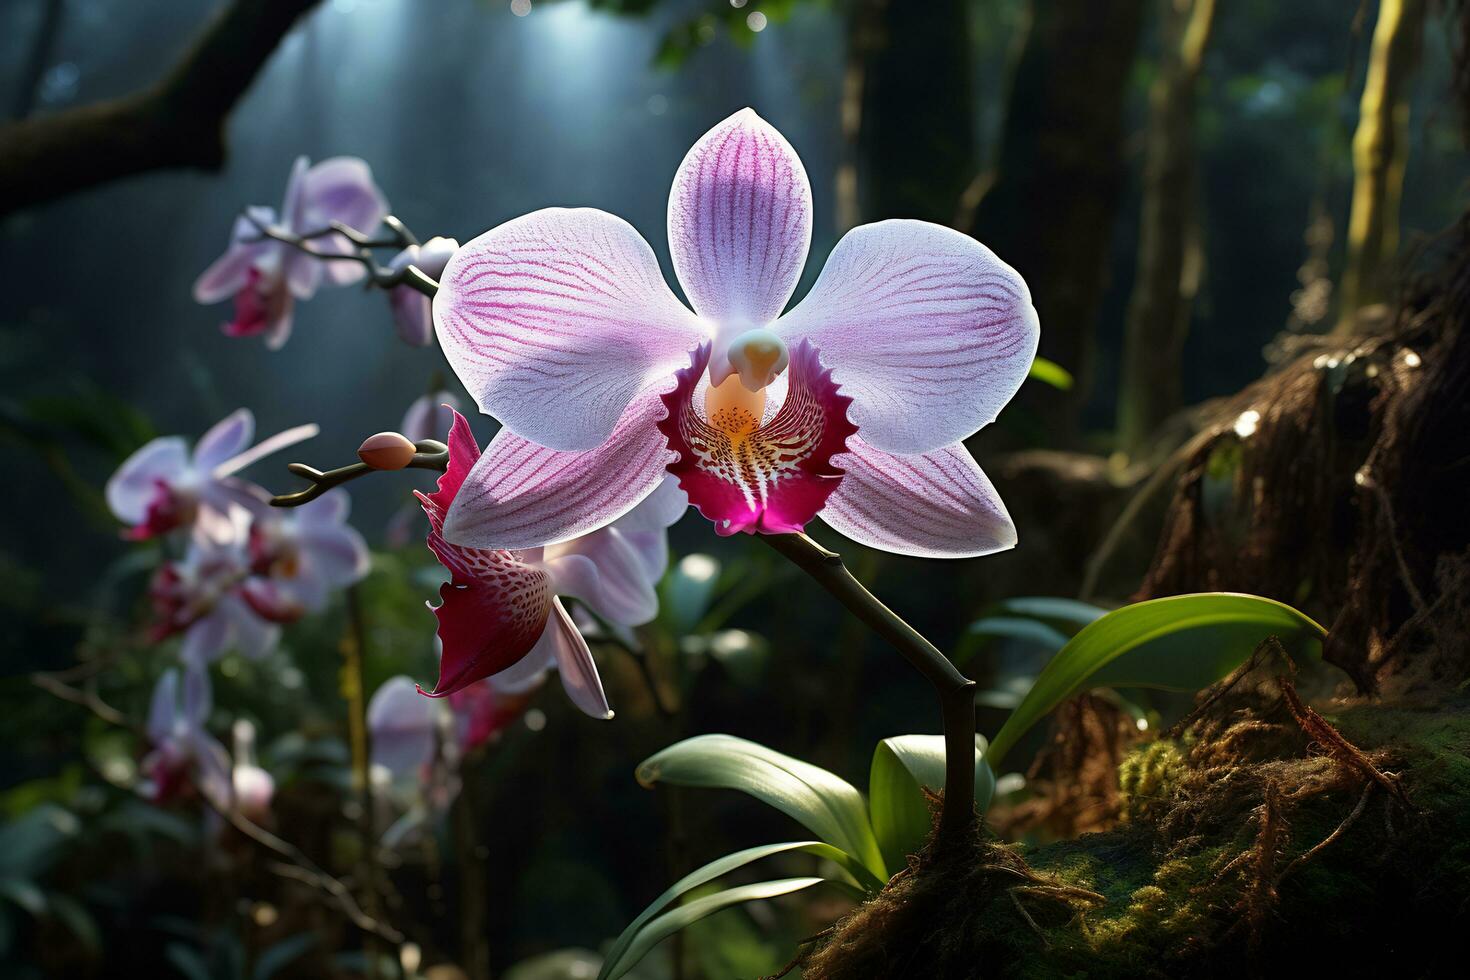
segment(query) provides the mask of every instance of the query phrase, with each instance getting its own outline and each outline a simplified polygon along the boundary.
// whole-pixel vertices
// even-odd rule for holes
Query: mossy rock
[[[1314,856],[1280,877],[1292,861],[1331,835],[1363,798],[1362,785],[1294,800],[1285,784],[1276,824],[1281,829],[1270,860],[1231,861],[1257,844],[1261,806],[1243,804],[1232,820],[1215,820],[1204,837],[1171,841],[1155,818],[1178,786],[1182,755],[1168,749],[1145,747],[1125,762],[1120,774],[1130,820],[1114,830],[1038,847],[1014,848],[979,839],[969,860],[922,854],[911,872],[840,924],[830,943],[810,958],[806,978],[952,977],[1107,978],[1276,976],[1307,969],[1321,976],[1430,977],[1461,975],[1470,907],[1470,701],[1421,707],[1358,705],[1328,717],[1347,738],[1399,776],[1410,806],[1375,785],[1355,820]],[[1317,773],[1338,763],[1321,756],[1303,756],[1300,767]],[[1035,888],[1013,871],[980,873],[999,864],[1020,867],[1043,884]],[[1241,771],[1212,773],[1211,779],[1240,779],[1251,774]],[[1073,889],[1070,899],[1046,886]]]

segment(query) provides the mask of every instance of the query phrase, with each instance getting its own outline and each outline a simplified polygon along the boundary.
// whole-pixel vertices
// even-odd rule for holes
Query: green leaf
[[[1029,377],[1063,391],[1070,390],[1074,384],[1074,379],[1070,372],[1055,362],[1042,357],[1035,357],[1029,372]]]
[[[30,879],[40,878],[60,856],[64,847],[80,833],[80,822],[75,815],[62,807],[47,803],[40,805],[0,828],[0,876]]]
[[[996,610],[1001,613],[1034,619],[1047,623],[1070,635],[1107,614],[1107,609],[1074,599],[1041,596],[1037,597],[1017,597],[1003,600],[996,605]]]
[[[780,853],[804,852],[835,862],[870,893],[881,890],[883,883],[866,870],[854,857],[818,840],[761,845],[730,854],[715,860],[683,877],[659,896],[623,931],[610,949],[605,960],[606,965],[618,962],[639,933],[661,910],[687,892],[751,863]]]
[[[945,737],[938,735],[906,735],[884,739],[875,747],[870,770],[870,807],[872,823],[888,868],[903,868],[909,855],[918,851],[931,831],[932,817],[921,787],[936,791],[945,788]],[[994,790],[994,774],[985,762],[986,740],[981,736],[975,735],[975,803],[982,814],[986,811]]]
[[[0,879],[0,899],[8,900],[34,917],[40,918],[46,914],[48,905],[45,894],[34,882],[19,878]]]
[[[1315,653],[1326,630],[1291,606],[1261,597],[1232,593],[1201,593],[1146,601],[1114,610],[1080,631],[1048,663],[1025,698],[992,741],[987,760],[994,769],[1023,734],[1061,702],[1094,687],[1137,687],[1189,691],[1208,686],[1242,663],[1264,639],[1274,634],[1294,657],[1302,658]]]
[[[299,933],[274,944],[262,952],[256,962],[253,974],[253,980],[269,980],[288,965],[302,956],[316,944],[317,938],[313,933]]]
[[[751,901],[770,899],[802,890],[827,880],[818,876],[775,880],[739,886],[691,901],[650,921],[635,933],[623,949],[609,954],[597,980],[616,980],[624,975],[661,941],[692,923],[731,906]]]
[[[869,820],[865,801],[857,789],[834,774],[750,741],[728,735],[712,734],[686,739],[657,753],[641,763],[636,772],[638,781],[647,788],[660,781],[679,786],[736,789],[747,793],[789,815],[826,842],[854,856],[880,879],[888,876]]]

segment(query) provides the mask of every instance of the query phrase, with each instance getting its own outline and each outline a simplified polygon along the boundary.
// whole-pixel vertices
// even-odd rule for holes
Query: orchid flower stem
[[[269,502],[276,507],[294,507],[310,502],[336,487],[369,474],[380,471],[361,462],[326,471],[322,471],[303,463],[288,464],[289,471],[310,481],[311,485],[305,489],[293,493],[276,495]],[[435,440],[424,440],[415,444],[416,453],[405,468],[410,469],[423,469],[442,472],[447,468],[449,455],[447,446]]]
[[[946,780],[936,840],[944,844],[962,841],[974,823],[975,682],[962,675],[942,652],[868,591],[845,567],[840,555],[822,547],[803,533],[758,536],[807,574],[843,604],[845,608],[896,649],[933,685],[940,701],[946,749]]]

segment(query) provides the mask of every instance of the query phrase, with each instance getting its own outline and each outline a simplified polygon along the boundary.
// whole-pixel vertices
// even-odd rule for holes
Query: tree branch
[[[226,158],[224,126],[231,111],[292,26],[321,0],[234,0],[206,27],[188,51],[162,80],[139,92],[58,113],[29,118],[0,129],[0,216],[120,178],[157,169],[188,168],[218,171]]]

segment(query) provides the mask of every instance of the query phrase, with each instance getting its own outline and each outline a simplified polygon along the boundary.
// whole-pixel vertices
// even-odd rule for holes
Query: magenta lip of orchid
[[[442,649],[440,675],[431,697],[450,696],[487,677],[502,691],[510,695],[532,688],[554,666],[569,697],[583,712],[600,719],[613,717],[590,651],[559,597],[572,596],[611,622],[630,627],[652,620],[658,609],[654,587],[668,561],[663,532],[688,508],[684,494],[671,483],[649,495],[645,502],[616,525],[559,545],[519,550],[470,548],[448,542],[442,535],[444,518],[481,454],[465,419],[456,412],[448,440],[450,461],[433,494],[417,494],[432,525],[426,543],[451,576],[441,587],[441,603],[434,607]]]
[[[491,550],[535,548],[585,535],[629,512],[671,472],[719,534],[797,531],[817,515],[839,532],[865,545],[916,556],[969,557],[1013,547],[1016,531],[995,489],[961,442],[994,419],[1025,379],[1035,354],[1040,327],[1024,280],[984,246],[957,231],[917,220],[889,220],[854,228],[839,241],[807,297],[786,311],[807,257],[812,227],[812,192],[800,159],[780,133],[747,108],[718,124],[694,144],[675,174],[667,211],[673,268],[693,311],[669,290],[651,246],[623,219],[594,209],[546,209],[509,221],[460,247],[444,268],[432,311],[441,348],[481,410],[504,424],[463,483],[443,519],[442,538],[459,546]]]

